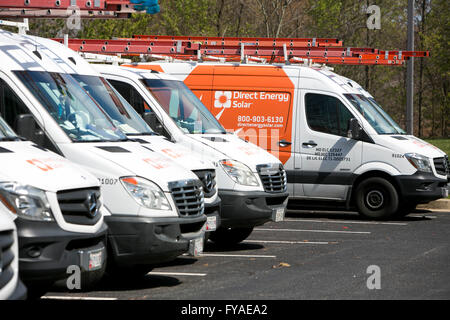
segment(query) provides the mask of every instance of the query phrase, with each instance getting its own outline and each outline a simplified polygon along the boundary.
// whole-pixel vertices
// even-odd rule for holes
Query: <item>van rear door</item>
[[[339,97],[333,93],[307,89],[309,90],[300,90],[299,99],[300,110],[297,122],[300,127],[296,141],[300,147],[302,169],[296,176],[296,183],[302,183],[305,196],[309,198],[315,198],[345,200],[353,182],[355,169],[361,165],[362,151],[362,142],[347,137],[348,123],[351,118],[356,118]]]

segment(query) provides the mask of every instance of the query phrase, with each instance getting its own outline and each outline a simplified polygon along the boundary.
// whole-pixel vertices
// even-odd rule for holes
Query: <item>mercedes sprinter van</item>
[[[202,101],[227,130],[239,131],[240,135],[277,155],[286,168],[291,199],[314,200],[340,202],[347,207],[354,205],[362,215],[371,218],[389,218],[396,214],[408,214],[418,203],[424,203],[448,196],[449,158],[444,152],[420,139],[406,134],[369,94],[354,82],[331,71],[327,68],[292,65],[279,65],[181,62],[140,64],[140,68],[152,69],[172,75],[183,81]]]

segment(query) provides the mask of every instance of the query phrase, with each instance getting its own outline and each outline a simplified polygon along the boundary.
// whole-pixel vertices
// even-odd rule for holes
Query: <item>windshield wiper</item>
[[[133,136],[157,136],[161,135],[155,132],[144,132],[142,133],[128,133],[125,135],[130,136],[132,137]]]

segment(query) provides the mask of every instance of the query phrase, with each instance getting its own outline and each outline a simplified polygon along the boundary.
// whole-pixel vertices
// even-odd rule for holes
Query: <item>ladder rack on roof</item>
[[[245,62],[249,60],[265,60],[271,63],[303,63],[307,62],[331,64],[370,65],[402,65],[409,57],[429,57],[429,51],[391,51],[368,48],[305,46],[289,45],[285,42],[276,43],[269,46],[248,42],[246,38],[239,38],[241,42],[239,46],[231,40],[227,42],[230,38],[222,38],[225,44],[202,44],[201,41],[190,40],[186,37],[174,40],[167,38],[147,40],[135,39],[116,39],[110,40],[88,39],[69,39],[68,46],[75,51],[105,54],[119,54],[131,56],[136,55],[162,55],[181,60],[203,61],[210,59],[225,61]],[[64,39],[53,39],[60,42],[64,44]]]
[[[24,9],[20,10],[10,9],[4,10],[0,8],[0,17],[9,19],[16,18],[67,18],[72,17],[75,13],[82,19],[103,18],[101,19],[118,18],[123,18],[121,19],[129,18],[132,13],[137,12],[127,8],[114,11],[101,11],[97,10],[89,11],[84,10],[76,12],[76,10],[64,9],[61,10],[57,9],[35,10],[26,10]]]
[[[0,5],[1,8],[31,9],[66,9],[70,7],[76,6],[81,10],[98,10],[115,11],[120,6],[130,6],[130,0],[1,0]]]
[[[189,41],[195,43],[201,43],[202,45],[227,46],[240,46],[242,43],[247,46],[249,45],[262,46],[282,46],[285,42],[287,46],[320,47],[342,46],[342,41],[335,38],[279,38],[237,37],[216,37],[184,36],[169,36],[147,35],[133,35],[131,40],[161,41]]]
[[[131,14],[136,12],[136,4],[130,3],[130,0],[0,0],[0,17],[5,18],[66,18],[78,13],[80,18],[129,18]]]

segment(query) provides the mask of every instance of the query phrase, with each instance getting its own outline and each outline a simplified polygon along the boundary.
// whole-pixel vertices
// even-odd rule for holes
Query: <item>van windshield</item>
[[[4,119],[0,117],[0,141],[7,141],[20,139],[18,137],[13,131],[7,124],[4,120]]]
[[[36,99],[41,103],[64,131],[74,142],[87,142],[116,141],[127,140],[126,136],[118,129],[114,126],[101,108],[94,101],[69,74],[44,72],[40,71],[15,71],[15,73],[23,83],[31,92]]]
[[[343,94],[359,112],[369,123],[376,131],[379,134],[403,134],[404,132],[390,117],[386,117],[387,113],[383,111],[380,106],[372,102],[362,94]]]
[[[152,130],[129,103],[102,77],[76,74],[71,74],[94,100],[95,99],[104,111],[108,114],[114,125],[123,131],[127,135],[151,135],[156,134]]]
[[[401,134],[406,134],[406,131],[403,130],[389,115],[389,114],[384,111],[384,110],[378,102],[373,98],[369,97],[368,99],[385,118],[391,125],[395,127],[397,131]]]
[[[216,119],[196,96],[183,82],[175,80],[149,79],[143,79],[144,84],[169,116],[174,120],[178,127],[186,133],[193,134],[225,134],[226,130],[222,127]]]

